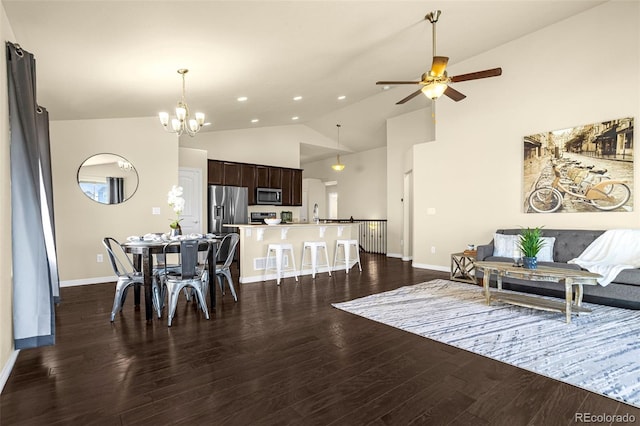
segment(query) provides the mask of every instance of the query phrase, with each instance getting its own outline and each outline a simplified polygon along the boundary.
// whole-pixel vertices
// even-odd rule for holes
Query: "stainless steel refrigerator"
[[[237,231],[237,229],[222,226],[228,224],[248,224],[248,189],[243,187],[222,186],[210,185],[208,188],[208,232],[219,235]]]
[[[222,226],[228,224],[248,224],[248,188],[242,187],[208,185],[208,232],[221,236],[234,232],[238,232],[237,228]],[[224,261],[228,255],[221,250],[217,257],[218,261]],[[237,249],[234,258],[238,258]]]

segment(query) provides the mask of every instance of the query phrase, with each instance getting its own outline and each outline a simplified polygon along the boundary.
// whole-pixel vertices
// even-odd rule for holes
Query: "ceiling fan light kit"
[[[182,76],[182,95],[181,99],[177,104],[175,111],[175,117],[170,120],[168,112],[159,112],[159,118],[161,123],[166,132],[175,133],[179,136],[186,133],[190,136],[193,136],[200,131],[205,122],[205,114],[197,111],[192,119],[189,108],[185,98],[185,75],[188,71],[188,69],[180,69],[176,71]],[[169,127],[169,122],[172,125]]]
[[[444,95],[457,102],[467,97],[458,91],[452,88],[449,84],[465,81],[498,76],[502,73],[502,68],[497,68],[481,71],[450,77],[447,76],[446,67],[450,58],[436,55],[436,24],[441,14],[440,10],[429,12],[425,17],[432,25],[432,57],[432,65],[430,71],[423,74],[420,81],[379,81],[375,84],[385,86],[409,84],[418,84],[424,86],[396,103],[397,104],[402,104],[412,99],[422,93],[429,99],[435,100]]]

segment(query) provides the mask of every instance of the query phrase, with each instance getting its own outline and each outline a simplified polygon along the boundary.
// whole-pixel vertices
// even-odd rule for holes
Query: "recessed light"
[[[300,118],[298,116],[294,116],[290,119],[294,120],[298,120]]]
[[[390,86],[388,85],[386,85],[381,88],[384,90],[389,90],[390,88]]]
[[[244,102],[248,100],[248,97],[244,96],[241,96],[237,98],[237,101],[242,102]]]
[[[251,120],[251,123],[255,123],[259,122],[259,119],[255,118]]]
[[[336,99],[341,100],[347,99],[346,98],[346,96],[345,95],[341,95]]]
[[[297,96],[293,97],[294,102],[295,101],[298,101],[302,99],[302,96]]]

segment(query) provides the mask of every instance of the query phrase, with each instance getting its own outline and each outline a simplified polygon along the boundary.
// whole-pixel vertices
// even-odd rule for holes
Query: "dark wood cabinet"
[[[269,188],[269,175],[270,167],[266,166],[256,166],[256,187],[263,188]]]
[[[261,165],[215,160],[208,160],[207,181],[209,185],[218,185],[239,186],[248,188],[248,205],[256,205],[256,188],[261,187],[282,189],[283,201],[283,206],[302,206],[302,170]]]
[[[292,192],[293,188],[292,183],[293,174],[291,169],[281,169],[281,178],[282,200],[282,205],[292,205]]]
[[[215,160],[208,160],[208,175],[207,180],[208,184],[213,185],[219,185],[223,184],[224,180],[223,179],[224,175],[223,170],[223,162]]]
[[[269,188],[278,188],[276,189],[282,188],[282,168],[274,167],[270,167],[269,170]]]
[[[256,166],[249,164],[241,164],[241,187],[248,187],[248,204],[252,205],[256,204]]]
[[[296,169],[292,169],[292,200],[291,204],[295,206],[302,206],[302,170]]]
[[[223,167],[224,165],[224,176],[223,181],[224,185],[231,186],[241,186],[242,179],[241,178],[241,164],[237,163],[228,162],[224,162]]]

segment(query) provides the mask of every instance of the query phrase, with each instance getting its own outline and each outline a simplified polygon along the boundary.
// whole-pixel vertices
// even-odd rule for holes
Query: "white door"
[[[185,200],[185,208],[181,215],[182,220],[180,223],[183,234],[186,235],[193,233],[203,233],[202,218],[202,202],[203,198],[202,185],[202,170],[193,168],[179,168],[179,185],[183,187],[183,196]]]

